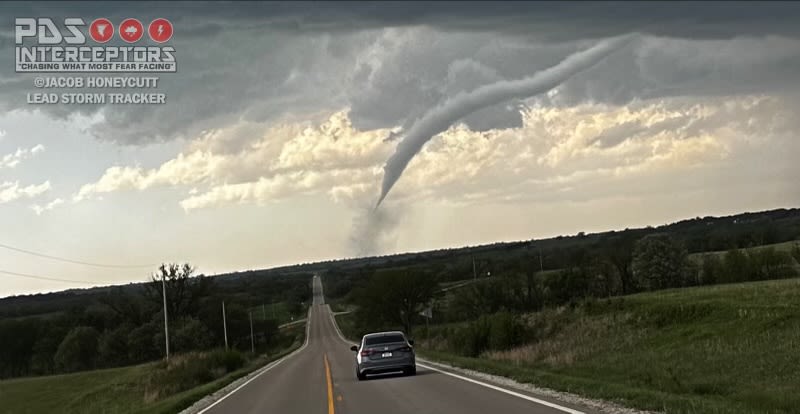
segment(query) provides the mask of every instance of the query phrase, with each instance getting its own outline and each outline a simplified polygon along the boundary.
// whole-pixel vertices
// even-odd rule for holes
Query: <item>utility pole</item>
[[[223,322],[224,334],[225,346],[226,352],[228,349],[228,343],[227,330],[226,319],[225,306],[224,301],[222,301],[222,306]]]
[[[252,317],[252,312],[249,312],[250,331],[251,347],[251,351],[254,355],[255,352],[254,345],[253,324]]]
[[[543,268],[542,251],[541,246],[539,246],[539,251],[540,267],[540,271],[543,272]]]
[[[168,320],[167,308],[167,304],[165,284],[165,279],[166,275],[162,271],[162,287],[163,307],[164,319],[165,341],[166,355],[166,359],[168,362],[170,353],[169,346]]]
[[[473,255],[472,259],[473,275],[473,279],[476,280],[477,278],[476,265],[475,260]]]
[[[423,310],[420,314],[421,315],[425,317],[426,323],[426,341],[429,341],[430,337],[429,326],[429,322],[432,317],[432,311],[433,301],[432,301],[428,303],[427,308]]]

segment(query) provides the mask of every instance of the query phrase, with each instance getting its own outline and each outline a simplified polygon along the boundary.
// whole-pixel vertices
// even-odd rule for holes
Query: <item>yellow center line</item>
[[[327,386],[328,410],[328,414],[335,414],[332,382],[331,375],[330,366],[328,361],[327,354],[324,354],[324,362],[326,374]]]

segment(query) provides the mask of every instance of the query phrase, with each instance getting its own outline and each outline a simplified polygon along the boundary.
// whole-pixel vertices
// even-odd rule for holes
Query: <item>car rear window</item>
[[[377,336],[371,337],[367,337],[365,340],[365,344],[366,346],[388,343],[405,342],[404,336],[399,334],[392,334],[390,335]]]

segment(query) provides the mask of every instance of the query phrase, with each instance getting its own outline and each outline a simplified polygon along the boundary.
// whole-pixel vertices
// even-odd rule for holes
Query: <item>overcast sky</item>
[[[361,255],[411,251],[662,224],[685,218],[797,206],[800,201],[800,116],[800,3],[475,3],[409,4],[393,3],[235,4],[98,3],[68,4],[0,4],[0,200],[0,244],[82,261],[127,265],[187,260],[208,274]],[[32,16],[153,20],[159,16],[173,21],[178,73],[160,75],[160,91],[167,94],[166,106],[38,106],[25,103],[35,74],[14,74],[13,18]],[[429,110],[458,94],[494,82],[525,78],[611,36],[636,33],[631,43],[545,94],[492,106],[468,116],[433,138],[410,164],[376,215],[366,215],[378,196],[384,166],[405,129]],[[0,248],[0,270],[106,284],[145,280],[151,269],[104,269],[49,260]],[[0,274],[0,296],[86,286]]]

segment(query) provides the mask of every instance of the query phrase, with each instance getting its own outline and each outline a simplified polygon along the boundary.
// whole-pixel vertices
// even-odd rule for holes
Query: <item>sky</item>
[[[76,283],[34,279],[0,273],[0,296],[144,281],[161,261],[187,261],[209,274],[357,256],[413,251],[664,224],[684,218],[799,206],[800,200],[800,129],[800,3],[691,2],[369,3],[101,3],[29,3],[0,4],[0,244],[77,261],[126,267],[96,267],[48,259],[0,247],[0,271],[72,280]],[[14,72],[14,17],[150,19],[161,17],[173,22],[178,73],[159,75],[159,91],[168,95],[165,105],[36,105],[25,102],[36,75]],[[374,211],[385,165],[408,129],[438,106],[485,85],[527,78],[611,37],[626,35],[632,39],[600,62],[539,95],[513,99],[472,112],[432,137],[412,160],[380,208]]]

